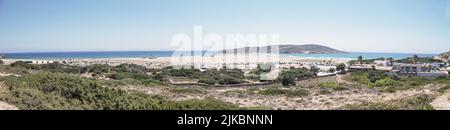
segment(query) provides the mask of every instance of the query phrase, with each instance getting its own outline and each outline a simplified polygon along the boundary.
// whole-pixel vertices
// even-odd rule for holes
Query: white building
[[[47,61],[41,60],[43,61],[37,60],[33,61],[30,62],[33,64],[48,64],[57,63],[54,61]]]
[[[444,76],[448,75],[448,72],[440,70],[440,65],[436,64],[429,64],[431,63],[423,64],[410,64],[396,63],[398,64],[394,64],[394,70],[400,74],[411,75],[426,77],[435,77]]]
[[[376,60],[374,61],[377,66],[392,66],[391,62],[388,60]]]

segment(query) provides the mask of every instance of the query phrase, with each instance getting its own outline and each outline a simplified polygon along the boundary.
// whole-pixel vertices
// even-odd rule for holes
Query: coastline
[[[105,58],[143,58],[166,57],[171,57],[176,53],[183,53],[186,55],[191,55],[190,51],[182,51],[178,52],[172,51],[88,51],[86,52],[29,52],[7,53],[0,53],[0,56],[5,56],[2,58],[11,59],[21,59],[28,60],[32,59],[41,60],[56,60],[79,59],[85,59],[90,58],[94,59]],[[348,52],[346,53],[313,53],[309,54],[305,53],[281,53],[277,55],[283,56],[287,56],[300,57],[312,59],[355,59],[359,56],[362,56],[366,59],[373,59],[382,57],[387,58],[391,57],[395,59],[400,59],[417,55],[420,57],[432,57],[438,55],[438,54],[407,53],[393,53],[371,52]],[[203,55],[221,55],[215,52],[210,52],[194,51],[194,56],[200,56],[204,53]],[[258,54],[256,53],[246,53],[249,54]]]
[[[65,64],[83,66],[97,64],[107,64],[113,66],[123,64],[133,64],[145,66],[149,68],[161,68],[169,66],[178,65],[193,65],[199,67],[217,67],[222,64],[245,65],[249,65],[254,67],[258,64],[263,63],[273,63],[277,62],[281,64],[280,68],[281,67],[288,67],[293,66],[300,67],[307,64],[316,64],[320,63],[327,62],[334,64],[341,63],[345,63],[351,60],[346,58],[319,58],[309,57],[287,56],[266,56],[268,55],[263,56],[251,55],[240,54],[236,55],[214,56],[189,56],[175,57],[177,56],[169,57],[156,57],[150,58],[146,57],[138,58],[77,58],[55,59],[47,59],[43,58],[41,59],[37,58],[33,59],[2,59],[6,64],[10,64],[19,61],[23,61],[30,62],[34,64],[41,64],[52,63],[56,62]]]

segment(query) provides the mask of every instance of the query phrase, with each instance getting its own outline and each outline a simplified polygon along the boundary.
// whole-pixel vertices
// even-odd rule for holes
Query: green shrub
[[[115,66],[111,69],[116,72],[120,72],[133,73],[144,73],[148,72],[148,69],[144,66],[142,66],[134,64],[121,64],[117,66]]]
[[[300,97],[309,95],[309,91],[302,89],[290,90],[286,89],[272,88],[267,88],[262,90],[261,91],[260,89],[259,94],[264,95],[283,95],[291,97]]]
[[[370,82],[368,78],[366,77],[368,77],[368,73],[363,71],[356,71],[351,73],[349,74],[351,75],[344,77],[347,79],[353,82],[356,82],[362,84],[369,84]]]
[[[242,70],[238,69],[221,69],[219,72],[223,75],[227,75],[232,77],[240,79],[244,79],[245,78],[244,76],[244,72]]]
[[[110,109],[158,109],[161,105],[156,101],[150,98],[140,97],[133,95],[128,95],[123,90],[102,87],[102,85],[97,82],[79,77],[53,73],[39,73],[37,74],[29,75],[18,78],[11,78],[6,80],[5,84],[10,87],[10,95],[2,98],[7,101],[14,104],[22,109],[99,109],[103,110]]]
[[[129,93],[119,89],[111,88],[106,86],[107,84],[94,80],[66,74],[52,73],[39,73],[35,74],[24,75],[20,77],[15,77],[11,76],[3,80],[8,91],[1,95],[0,96],[0,100],[7,102],[16,106],[20,109],[32,109],[45,110],[49,109],[53,110],[62,109],[83,109],[106,110],[143,110],[166,109],[183,109],[196,110],[200,109],[204,110],[215,109],[241,109],[236,105],[218,100],[214,99],[178,101],[170,101],[164,98],[140,93]]]
[[[359,76],[352,76],[351,79],[351,81],[357,82],[362,84],[366,84],[370,82],[368,78],[367,77]]]
[[[321,69],[315,66],[311,66],[313,67],[310,67],[309,71],[310,69],[310,73],[311,71],[316,77],[317,74],[320,70]]]
[[[433,101],[434,97],[429,95],[420,95],[418,96],[410,97],[410,98],[394,100],[385,102],[375,103],[370,102],[366,102],[359,104],[354,104],[346,105],[338,109],[353,110],[433,110],[433,107],[429,104]]]
[[[109,73],[111,68],[110,66],[101,64],[94,64],[96,65],[88,66],[88,72],[90,72],[94,74],[94,75],[98,75],[106,73]]]
[[[251,71],[248,73],[252,75],[247,78],[249,79],[258,81],[261,80],[261,74],[270,72],[271,71],[272,71],[273,64],[258,64],[256,69],[251,70]]]
[[[244,83],[246,82],[241,79],[236,78],[231,76],[225,75],[221,77],[223,78],[219,80],[218,83],[223,85],[238,84]]]
[[[141,84],[147,86],[152,86],[162,84],[160,81],[152,79],[147,79],[143,80],[137,80],[140,81]]]
[[[21,67],[28,68],[30,64],[26,62],[22,61],[17,61],[10,64],[11,67]]]
[[[170,92],[179,93],[194,94],[201,94],[206,93],[206,91],[201,89],[195,88],[174,88],[170,89]]]
[[[202,83],[206,84],[213,85],[217,82],[213,77],[208,77],[210,78],[205,78],[199,79],[198,83]]]
[[[394,85],[395,81],[387,77],[386,78],[379,80],[376,81],[374,85],[378,87],[390,86]]]
[[[336,70],[338,71],[342,71],[340,72],[345,71],[346,67],[347,66],[343,63],[339,63],[341,64],[336,65]]]
[[[177,110],[222,110],[231,110],[246,109],[244,108],[239,108],[239,106],[231,103],[221,101],[212,97],[208,97],[202,100],[200,99],[193,99],[175,102],[172,102],[166,105],[167,107],[164,109]]]
[[[372,70],[367,72],[365,71],[360,71],[352,72],[349,77],[350,80],[362,84],[370,86],[387,86],[384,84],[391,85],[392,85],[393,80],[388,77],[387,76],[384,72],[375,70]],[[385,78],[389,78],[391,80],[389,80]],[[379,80],[383,80],[384,81],[379,81]],[[377,82],[378,80],[378,84]]]
[[[386,73],[385,75],[384,72],[372,70],[371,72],[370,70],[367,77],[371,83],[375,83],[377,80],[384,79],[386,77]]]
[[[186,77],[190,77],[194,75],[197,75],[201,72],[197,69],[188,69],[183,68],[179,69],[164,69],[163,72],[168,75],[173,76]]]
[[[108,77],[112,79],[119,80],[130,78],[131,78],[131,76],[127,74],[123,73],[112,73],[114,74],[110,74]]]
[[[289,71],[285,71],[281,72],[281,73],[278,78],[278,79],[282,84],[284,86],[295,86],[296,84],[296,77],[295,72],[291,71],[287,70]]]
[[[23,68],[39,71],[45,71],[59,73],[66,73],[77,74],[84,73],[87,71],[86,67],[75,66],[71,65],[66,65],[55,62],[56,63],[42,64],[23,64],[27,62],[24,62],[13,65],[10,65],[17,68],[18,67],[25,67]]]
[[[295,89],[297,90],[293,90],[289,91],[286,95],[285,93],[286,96],[295,97],[300,97],[309,95],[309,91],[302,89]]]
[[[425,77],[406,77],[408,78],[404,78],[400,81],[404,82],[410,86],[423,86],[431,82],[432,80],[424,78]]]
[[[397,60],[394,62],[401,63],[407,63],[411,64],[416,63],[429,63],[442,62],[444,61],[437,59],[432,58],[434,57],[417,57],[417,55],[414,56],[410,57],[408,57],[403,59]]]
[[[156,80],[161,81],[161,82],[165,81],[165,75],[161,73],[156,73],[158,74],[155,74],[153,78]]]
[[[402,79],[396,74],[392,74],[394,75],[390,75],[389,78],[393,80],[396,80],[397,81]]]
[[[113,79],[119,80],[124,79],[128,79],[143,80],[152,79],[152,77],[151,76],[144,73],[136,73],[120,72],[115,72],[117,73],[110,74],[109,77]]]
[[[295,71],[295,75],[297,79],[305,79],[315,77],[315,73],[310,71],[306,68],[299,68],[301,69],[296,69]]]
[[[330,89],[338,91],[345,90],[349,89],[345,87],[344,88],[341,84],[334,82],[326,82],[324,83],[320,83],[319,86],[320,87],[324,89]]]
[[[332,73],[336,72],[336,69],[335,68],[331,68],[327,71],[330,73]]]

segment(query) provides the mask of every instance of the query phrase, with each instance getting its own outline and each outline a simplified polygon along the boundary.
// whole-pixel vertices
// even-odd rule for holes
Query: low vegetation
[[[337,91],[345,90],[349,89],[345,86],[347,86],[347,84],[343,84],[334,82],[327,82],[323,83],[320,83],[319,86],[320,87],[323,89],[332,90]]]
[[[434,98],[433,96],[427,95],[419,95],[413,97],[384,102],[376,103],[371,102],[367,102],[359,104],[356,104],[346,105],[338,109],[353,110],[433,110],[433,108],[430,104]]]
[[[363,57],[361,56],[358,57],[357,60],[353,60],[349,62],[351,65],[356,64],[375,64],[375,61],[380,60],[387,60],[391,62],[391,63],[395,62],[396,63],[405,63],[409,64],[420,63],[439,63],[446,62],[432,57],[420,57],[416,55],[413,55],[413,56],[401,59],[394,60],[393,58],[384,58],[384,57],[372,59],[363,59]]]
[[[342,63],[341,63],[337,65],[336,66],[336,71],[344,72],[346,68],[346,64]]]
[[[0,82],[4,82],[4,93],[0,95],[0,100],[10,103],[22,109],[45,109],[56,110],[60,109],[91,110],[159,110],[163,109],[178,110],[217,110],[266,109],[266,107],[254,107],[242,108],[235,104],[208,97],[203,99],[195,99],[180,101],[173,101],[168,98],[157,95],[144,94],[139,91],[125,91],[116,86],[140,86],[149,87],[170,86],[162,90],[175,94],[209,94],[205,87],[179,87],[171,86],[170,83],[176,80],[213,85],[232,85],[259,81],[259,75],[270,71],[270,67],[262,67],[244,75],[243,70],[235,69],[212,69],[204,71],[192,68],[185,68],[177,69],[170,67],[159,69],[149,69],[143,66],[131,64],[123,64],[115,66],[104,65],[74,66],[55,63],[49,64],[31,64],[24,62],[17,62],[9,65],[0,65],[0,71],[20,75],[19,77],[13,76],[1,77]],[[261,95],[272,96],[301,97],[307,96],[311,93],[326,94],[351,89],[355,87],[366,87],[392,93],[398,91],[426,85],[432,83],[447,84],[437,91],[444,92],[450,88],[450,77],[444,77],[433,79],[427,79],[419,77],[400,76],[392,75],[378,70],[352,72],[343,78],[349,82],[337,82],[335,77],[314,78],[319,70],[317,67],[305,68],[297,68],[291,67],[280,72],[278,79],[274,81],[275,85],[263,88],[248,88],[232,90],[220,93],[234,97],[263,96]],[[387,102],[367,102],[360,104],[346,105],[343,109],[415,109],[431,109],[425,104],[433,97],[423,95],[415,97]],[[345,64],[338,64],[335,69],[329,71],[345,71]],[[306,87],[301,89],[300,85]]]
[[[309,95],[309,91],[302,89],[298,88],[293,90],[288,89],[276,88],[270,87],[272,88],[267,88],[259,91],[259,94],[264,95],[282,95],[290,97],[300,97]]]
[[[171,87],[170,92],[176,93],[189,94],[202,94],[206,93],[206,90],[205,90],[198,88],[172,88]]]
[[[278,79],[282,84],[284,86],[295,86],[296,84],[296,76],[294,71],[283,71],[278,78]]]
[[[258,81],[261,80],[261,74],[270,72],[272,70],[273,64],[258,64],[256,68],[256,69],[253,70],[249,72],[249,76],[247,76],[247,78],[254,81]]]
[[[381,71],[372,70],[367,72],[365,71],[360,71],[351,73],[350,76],[347,76],[347,80],[361,84],[366,85],[370,87],[384,87],[389,86],[400,85],[399,82],[401,81],[398,76],[388,76],[385,72]],[[407,80],[406,77],[405,80]]]
[[[200,70],[191,68],[186,69],[184,68],[176,69],[170,68],[166,68],[164,69],[163,69],[161,74],[168,76],[181,77],[187,77],[193,79],[198,79],[198,83],[203,83],[212,85],[219,84],[224,85],[237,84],[246,83],[243,71],[238,69],[223,69],[219,70],[213,69],[202,72]]]
[[[450,90],[450,84],[447,84],[446,86],[439,89],[438,92],[443,93],[449,90]]]
[[[358,64],[374,64],[376,60],[383,60],[387,59],[382,57],[381,58],[371,59],[364,59],[364,57],[360,56],[356,59],[358,60],[353,60],[349,61],[350,66],[351,65]]]
[[[416,63],[435,63],[437,62],[440,63],[444,61],[437,59],[432,58],[434,57],[418,57],[417,55],[413,55],[415,56],[405,58],[403,59],[395,60],[395,62],[400,63],[407,63],[411,64]]]
[[[66,65],[58,63],[44,64],[31,64],[26,62],[18,61],[16,62],[4,67],[3,69],[9,71],[19,74],[24,74],[42,72],[64,73],[84,75],[89,75],[95,78],[109,79],[116,80],[121,80],[127,82],[134,79],[133,84],[138,83],[147,86],[151,86],[168,83],[167,77],[181,77],[190,79],[190,81],[211,85],[232,85],[236,84],[249,83],[249,81],[259,81],[260,75],[265,72],[269,72],[271,67],[260,65],[254,71],[250,72],[250,76],[245,76],[243,71],[239,69],[211,69],[204,71],[192,68],[181,68],[177,69],[173,67],[168,67],[160,69],[149,69],[143,66],[132,64],[121,64],[116,66],[112,66],[100,64],[85,66],[78,66]],[[316,76],[319,70],[317,67],[306,68],[292,68],[282,71],[277,81],[285,86],[295,86],[297,80],[310,78]]]
[[[372,71],[361,71],[353,72],[349,75],[344,78],[347,80],[365,86],[372,87],[376,87],[381,88],[388,92],[394,92],[400,90],[404,90],[423,86],[434,83],[443,84],[449,84],[450,82],[450,77],[442,77],[434,79],[424,78],[425,77],[407,76],[388,75],[384,72],[380,71],[374,71],[376,70]]]
[[[291,67],[291,68],[287,70],[283,70],[280,74],[278,78],[278,81],[284,86],[294,86],[296,85],[296,81],[300,79],[306,79],[310,78],[315,77],[318,71],[317,68],[313,67],[310,69],[304,67],[300,68]]]
[[[211,98],[200,100],[170,101],[164,98],[157,96],[153,96],[141,93],[128,93],[122,90],[107,86],[108,84],[95,80],[83,78],[78,76],[56,73],[37,73],[35,74],[30,74],[19,77],[12,76],[2,79],[2,80],[7,88],[5,93],[0,96],[0,100],[10,103],[22,109],[54,110],[59,109],[71,109],[82,110],[86,109],[101,110],[153,110],[158,109],[183,110],[187,109],[191,110],[202,109],[218,109],[222,110],[231,109],[243,109],[231,103],[225,102]]]
[[[256,94],[256,92],[257,90],[248,89],[246,90],[229,90],[223,93],[224,95],[229,96],[245,97],[250,96]]]

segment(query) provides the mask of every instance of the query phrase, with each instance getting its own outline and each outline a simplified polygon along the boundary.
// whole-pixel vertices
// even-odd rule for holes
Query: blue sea
[[[359,56],[361,56],[365,59],[374,59],[383,57],[384,58],[388,58],[401,59],[409,57],[413,57],[411,56],[416,55],[419,57],[432,57],[437,55],[439,54],[423,54],[403,53],[371,53],[353,52],[351,52],[349,53],[328,54],[283,54],[289,56],[294,56],[312,58],[327,58],[346,59],[355,59]]]
[[[4,53],[0,55],[5,55],[9,58],[14,59],[66,59],[89,58],[132,58],[155,57],[169,57],[173,55],[173,51],[110,51],[108,52],[44,52],[22,53]],[[399,59],[414,56],[412,55],[417,55],[420,57],[431,57],[437,54],[415,54],[409,53],[411,54],[405,53],[367,53],[354,52],[350,53],[328,54],[280,54],[283,56],[295,56],[309,58],[328,58],[351,59],[355,59],[359,56],[363,56],[364,59],[371,59],[378,58],[382,57],[387,58],[391,57],[395,59]],[[196,54],[201,54],[200,52]]]

